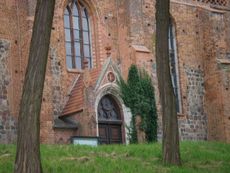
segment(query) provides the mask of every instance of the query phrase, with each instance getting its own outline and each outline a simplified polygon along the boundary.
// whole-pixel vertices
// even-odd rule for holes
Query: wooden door
[[[122,124],[121,115],[118,104],[116,102],[111,95],[107,95],[103,97],[102,98],[99,103],[98,107],[98,111],[99,135],[99,139],[101,144],[119,144],[123,142],[122,139]]]
[[[113,124],[103,123],[99,123],[99,138],[100,144],[121,144],[122,142],[122,137],[121,124]]]

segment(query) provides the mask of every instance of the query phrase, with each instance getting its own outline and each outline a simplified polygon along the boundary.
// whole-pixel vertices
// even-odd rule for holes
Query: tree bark
[[[47,58],[49,49],[50,39],[53,17],[55,2],[55,0],[37,0],[37,3],[34,22],[29,55],[29,59],[26,72],[24,84],[22,97],[20,105],[20,109],[18,121],[17,144],[17,148],[15,164],[14,173],[41,173],[42,169],[40,155],[40,115],[42,96],[44,85],[45,74],[46,70]]]
[[[157,73],[159,90],[162,109],[163,137],[163,143],[162,147],[163,155],[163,162],[166,164],[171,164],[180,165],[181,163],[180,159],[179,142],[178,123],[177,118],[176,103],[176,99],[174,94],[170,72],[169,57],[168,37],[169,23],[170,15],[169,11],[170,7],[170,0],[156,0],[156,51]]]

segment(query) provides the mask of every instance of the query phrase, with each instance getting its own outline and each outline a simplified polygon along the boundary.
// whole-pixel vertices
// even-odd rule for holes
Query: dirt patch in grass
[[[91,158],[87,157],[65,157],[67,158],[62,158],[61,161],[77,161],[83,163],[87,162],[91,160]]]

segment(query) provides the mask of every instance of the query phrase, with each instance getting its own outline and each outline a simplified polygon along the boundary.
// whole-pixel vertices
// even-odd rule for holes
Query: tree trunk
[[[174,94],[170,72],[169,59],[168,35],[169,25],[169,21],[170,17],[169,10],[170,3],[169,0],[156,0],[156,52],[157,72],[159,87],[160,97],[162,109],[163,137],[163,162],[166,164],[172,164],[179,165],[181,164],[180,159],[179,142],[178,123],[177,118],[176,103],[176,99]]]
[[[25,78],[22,97],[20,105],[20,109],[18,121],[17,148],[14,172],[17,173],[41,173],[42,169],[40,157],[40,115],[41,105],[44,83],[46,68],[50,39],[53,17],[55,2],[55,0],[37,0],[37,4],[36,8],[35,17],[31,42],[29,55],[29,59],[26,73]]]

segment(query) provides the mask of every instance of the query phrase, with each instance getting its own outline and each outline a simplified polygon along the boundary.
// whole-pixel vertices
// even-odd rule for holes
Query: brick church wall
[[[200,35],[200,32],[202,19],[199,18],[199,12],[206,12],[205,9],[200,10],[200,8],[196,6],[192,6],[186,5],[177,1],[173,1],[171,7],[171,14],[174,21],[175,28],[176,32],[177,50],[178,56],[179,79],[182,104],[182,110],[178,113],[179,130],[180,136],[182,140],[207,140],[207,117],[204,110],[204,76],[202,51],[202,45],[203,41]]]
[[[204,64],[205,76],[205,92],[206,90],[205,99],[205,105],[206,111],[208,115],[208,140],[230,141],[229,136],[230,132],[228,128],[229,122],[229,90],[228,92],[229,84],[229,76],[230,62],[228,57],[229,49],[229,35],[230,33],[228,29],[229,25],[225,20],[229,18],[229,11],[224,13],[213,13],[209,15],[209,19],[206,24],[211,22],[212,26],[208,28],[206,26],[206,32],[204,33],[204,37],[207,38]],[[226,32],[220,32],[224,30]]]
[[[229,12],[220,10],[221,8],[209,8],[209,5],[198,4],[197,6],[186,8],[182,5],[185,13],[186,10],[186,16],[181,12],[182,8],[172,8],[173,9],[177,9],[178,16],[174,16],[176,21],[178,42],[180,47],[178,48],[180,65],[180,74],[187,73],[187,67],[193,68],[196,70],[202,70],[203,76],[203,85],[204,89],[203,100],[203,116],[201,113],[200,119],[206,118],[204,122],[199,122],[203,130],[194,129],[194,132],[198,130],[204,135],[206,131],[205,139],[211,140],[228,141],[229,143],[229,137],[227,137],[230,131],[227,129],[229,122],[228,118],[229,114],[226,110],[229,110],[229,99],[227,99],[229,93],[225,86],[228,80],[229,72],[229,63],[228,58],[229,46],[229,24],[225,21],[229,19]],[[189,84],[185,77],[188,74],[184,74],[181,78],[183,105],[186,109],[186,104],[190,102],[189,97],[185,95],[188,91]],[[187,23],[187,29],[185,25],[180,28],[180,20],[183,20],[183,16],[184,16]],[[184,121],[184,119],[179,118],[179,121]],[[189,121],[189,110],[187,117]],[[181,55],[181,51],[186,51]],[[181,38],[182,35],[187,36]],[[185,21],[181,21],[185,24],[186,23]],[[198,132],[197,135],[201,136]],[[208,125],[204,125],[205,122]],[[192,134],[196,136],[196,133]]]
[[[26,0],[16,1],[8,1],[4,0],[0,2],[0,58],[0,121],[0,143],[11,143],[15,142],[16,136],[17,118],[19,110],[19,103],[20,99],[23,80],[27,58],[29,34],[27,26],[27,22],[26,18],[27,14],[27,4]]]

